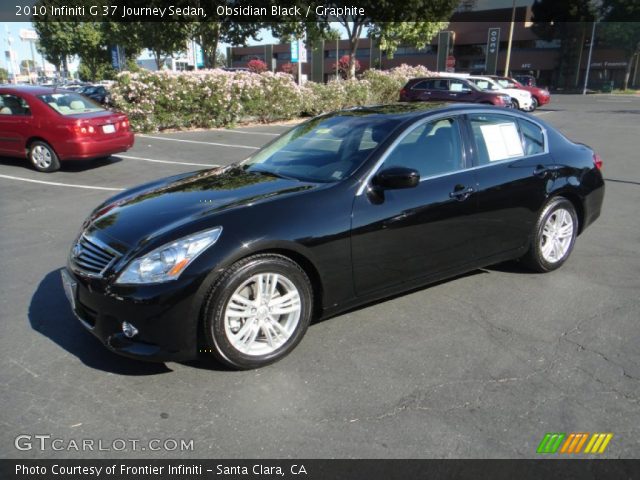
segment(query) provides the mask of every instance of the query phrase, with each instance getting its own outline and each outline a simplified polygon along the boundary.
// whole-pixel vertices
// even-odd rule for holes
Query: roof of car
[[[491,108],[495,108],[501,112],[506,110],[501,107],[493,107],[489,105],[468,103],[438,102],[404,102],[398,103],[357,107],[341,110],[326,115],[348,115],[377,116],[402,120],[408,120],[414,118],[429,116],[438,113],[451,112],[453,113],[462,110],[474,110]]]
[[[5,85],[0,85],[0,89],[5,91],[9,91],[33,95],[50,94],[55,92],[59,90],[64,90],[64,87],[48,87],[36,85],[18,85],[9,84]]]

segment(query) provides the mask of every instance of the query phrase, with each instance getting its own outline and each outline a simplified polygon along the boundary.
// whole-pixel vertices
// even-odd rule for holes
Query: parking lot
[[[313,324],[302,342],[285,360],[258,371],[231,372],[208,360],[188,363],[148,364],[121,358],[109,352],[73,317],[62,289],[59,271],[84,218],[98,204],[121,189],[164,176],[239,161],[289,127],[280,125],[137,136],[133,150],[103,161],[73,163],[52,174],[37,173],[19,159],[0,159],[0,349],[3,367],[0,373],[0,456],[7,458],[129,457],[260,458],[444,458],[535,457],[538,444],[546,432],[610,432],[615,435],[603,457],[637,457],[640,450],[640,182],[640,96],[583,96],[555,95],[551,104],[535,113],[573,140],[589,144],[603,157],[607,190],[602,217],[579,238],[573,255],[559,271],[544,275],[530,273],[515,264],[498,265]],[[16,450],[14,440],[20,433],[66,439],[94,439],[110,445],[114,439],[193,439],[193,451],[60,451]]]

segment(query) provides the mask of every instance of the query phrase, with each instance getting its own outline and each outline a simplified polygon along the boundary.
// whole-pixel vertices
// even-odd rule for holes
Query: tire
[[[572,203],[564,197],[553,197],[541,211],[535,226],[529,251],[522,259],[525,264],[534,271],[545,273],[556,269],[563,265],[570,255],[574,247],[579,226],[576,212]]]
[[[512,99],[512,104],[514,109],[516,110],[520,110],[520,106],[518,100],[514,99]]]
[[[205,303],[203,326],[207,350],[223,363],[235,369],[241,370],[258,368],[278,361],[291,352],[303,338],[312,317],[313,291],[309,278],[301,267],[285,256],[273,254],[260,254],[238,261],[225,271],[214,284]],[[259,292],[258,281],[263,287]]]
[[[57,155],[51,146],[45,142],[41,141],[35,141],[30,144],[28,154],[28,158],[31,164],[37,171],[44,172],[53,172],[60,169],[60,163]]]
[[[531,111],[533,112],[534,111],[539,107],[539,103],[536,97],[532,97],[533,102],[532,103],[532,107]]]

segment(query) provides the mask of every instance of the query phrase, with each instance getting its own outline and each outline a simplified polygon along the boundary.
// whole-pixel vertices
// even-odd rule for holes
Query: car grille
[[[80,272],[93,277],[102,277],[108,268],[119,258],[120,254],[97,239],[83,234],[74,245],[71,251],[71,257],[72,263]]]

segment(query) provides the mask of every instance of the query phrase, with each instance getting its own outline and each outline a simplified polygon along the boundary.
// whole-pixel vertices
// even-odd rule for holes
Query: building
[[[497,73],[504,73],[512,9],[504,9],[460,11],[453,14],[447,30],[452,32],[452,44],[447,56],[455,72],[494,73],[487,70],[489,30],[498,28],[497,49]],[[539,85],[556,87],[559,82],[558,64],[563,51],[560,40],[546,41],[538,37],[533,29],[531,6],[516,7],[510,67],[510,74],[532,74],[537,78]],[[447,69],[444,64],[438,65],[439,36],[435,36],[423,50],[403,45],[389,58],[368,38],[360,39],[356,56],[363,70],[370,68],[388,69],[402,64],[423,65],[434,71]],[[616,88],[622,87],[628,60],[621,49],[602,48],[596,44],[591,60],[590,87],[597,88],[606,82],[613,81]],[[314,81],[326,81],[335,76],[336,59],[348,53],[349,42],[344,40],[325,42],[308,51],[308,62],[303,65],[303,73]],[[290,48],[288,44],[246,46],[229,48],[227,54],[229,67],[246,67],[249,60],[257,58],[264,61],[277,70],[281,70],[283,65],[290,62]],[[585,77],[592,24],[585,24],[581,45],[570,60],[567,77],[564,82],[569,88],[582,86]],[[629,85],[640,86],[640,75],[637,55],[631,73]]]

